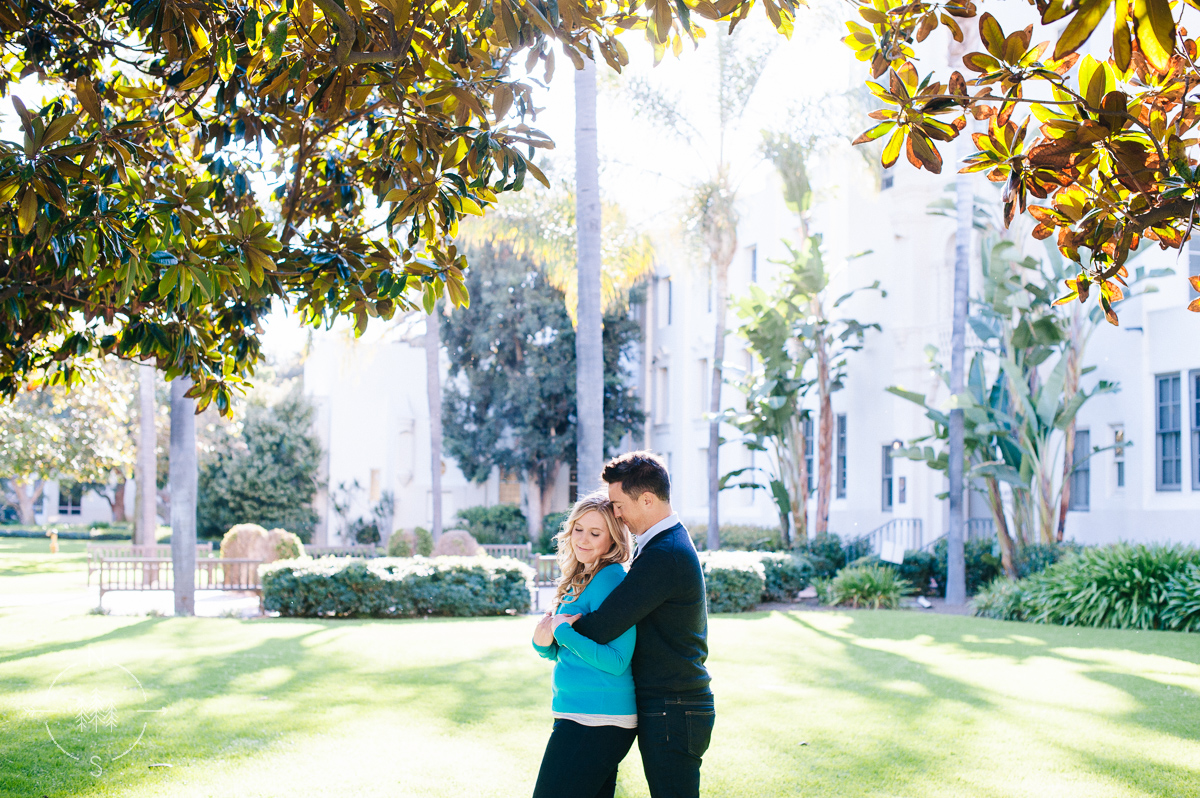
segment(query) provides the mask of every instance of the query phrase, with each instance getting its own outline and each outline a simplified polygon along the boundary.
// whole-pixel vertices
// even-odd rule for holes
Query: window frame
[[[1112,424],[1113,442],[1113,454],[1115,489],[1124,491],[1126,479],[1126,463],[1125,452],[1126,444],[1124,424]]]
[[[1075,432],[1074,443],[1072,454],[1072,468],[1070,476],[1070,492],[1067,510],[1077,512],[1090,512],[1090,459],[1091,451],[1090,428],[1082,429],[1077,428]],[[1080,458],[1081,446],[1081,436],[1086,439],[1086,444],[1082,447],[1083,452],[1082,463]],[[1078,488],[1082,482],[1083,502],[1080,501]]]
[[[81,516],[82,499],[85,492],[83,483],[75,482],[60,482],[58,488],[57,516]]]
[[[1154,387],[1155,433],[1155,486],[1157,492],[1173,492],[1182,490],[1182,426],[1181,422],[1182,408],[1182,378],[1180,372],[1155,375]],[[1167,428],[1162,424],[1164,407],[1169,408],[1172,404],[1169,399],[1166,405],[1161,401],[1161,387],[1164,382],[1173,379],[1177,387],[1174,405],[1176,411],[1175,428]],[[1164,449],[1164,443],[1167,436],[1175,436],[1175,460],[1179,470],[1178,479],[1174,482],[1167,482],[1164,478],[1166,463]]]
[[[1188,404],[1191,432],[1191,450],[1190,454],[1191,486],[1192,491],[1200,491],[1200,369],[1194,369],[1188,372],[1189,400]]]
[[[802,434],[804,438],[808,493],[812,494],[814,490],[814,472],[817,461],[815,455],[814,420],[812,414],[808,412],[802,420]]]
[[[835,444],[836,448],[835,461],[835,497],[841,499],[847,497],[847,413],[835,414]]]
[[[893,512],[895,503],[895,479],[893,459],[891,455],[893,448],[891,444],[884,444],[882,448],[881,483],[881,508],[883,512]]]

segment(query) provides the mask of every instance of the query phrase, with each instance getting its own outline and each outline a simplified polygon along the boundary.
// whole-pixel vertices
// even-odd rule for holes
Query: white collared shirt
[[[636,546],[634,557],[635,558],[651,539],[660,533],[680,523],[677,513],[672,513],[667,517],[653,525],[645,532],[636,536]]]

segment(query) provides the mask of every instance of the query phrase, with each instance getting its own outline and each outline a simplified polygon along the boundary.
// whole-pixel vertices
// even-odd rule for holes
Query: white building
[[[848,179],[838,197],[822,206],[812,227],[824,235],[828,262],[835,270],[831,295],[879,280],[888,297],[866,291],[845,305],[846,314],[882,325],[851,358],[845,390],[833,394],[836,457],[844,458],[844,481],[836,478],[829,529],[845,537],[868,533],[896,519],[920,519],[926,542],[944,533],[948,522],[944,477],[918,463],[887,458],[885,449],[929,432],[921,409],[884,391],[893,384],[946,400],[946,392],[929,370],[924,348],[931,343],[949,357],[954,223],[927,211],[952,180],[902,167],[887,176],[891,185],[881,192],[866,177]],[[1086,386],[1101,378],[1120,383],[1120,391],[1089,401],[1078,419],[1078,436],[1092,446],[1108,447],[1123,433],[1124,452],[1103,451],[1078,476],[1066,536],[1087,543],[1140,539],[1200,541],[1200,352],[1200,316],[1186,311],[1189,292],[1186,258],[1172,276],[1156,280],[1160,290],[1120,306],[1121,327],[1104,326],[1092,337],[1084,363],[1098,368],[1083,379]],[[371,497],[390,489],[397,497],[397,528],[430,523],[428,408],[425,396],[425,354],[420,338],[367,341],[331,335],[319,338],[305,367],[305,389],[318,407],[318,431],[327,449],[327,479],[330,486],[357,479]],[[633,377],[648,413],[642,444],[666,456],[674,479],[674,504],[688,523],[707,521],[707,412],[714,327],[710,281],[704,268],[688,261],[686,247],[660,247],[664,253],[643,305],[633,309],[643,324],[644,339]],[[796,220],[785,207],[773,177],[764,177],[759,187],[743,192],[738,254],[729,274],[731,296],[743,295],[752,281],[770,285],[778,268],[771,260],[787,254],[780,240],[796,237]],[[495,474],[483,485],[470,484],[446,457],[443,498],[448,528],[456,511],[472,505],[519,501],[519,487]],[[767,491],[733,490],[721,494],[721,522],[773,526],[779,521]],[[721,473],[753,464],[756,456],[739,443],[737,429],[723,429]],[[733,311],[728,312],[727,375],[732,378],[749,365]],[[1175,254],[1155,251],[1141,256],[1139,266],[1175,267]],[[969,503],[970,518],[991,518],[978,494]],[[740,401],[738,390],[727,384],[722,399],[727,407]],[[328,496],[321,496],[321,515],[330,518]],[[555,508],[565,507],[569,498],[562,487]],[[980,278],[976,264],[971,290],[978,290]],[[848,260],[846,255],[867,250],[872,254]]]

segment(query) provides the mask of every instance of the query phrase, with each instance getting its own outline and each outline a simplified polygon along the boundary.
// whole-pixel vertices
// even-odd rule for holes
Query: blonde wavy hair
[[[612,505],[605,492],[600,491],[577,500],[556,536],[557,556],[561,574],[557,587],[555,602],[559,606],[576,600],[590,582],[594,575],[612,563],[623,564],[629,560],[632,550],[632,536],[616,517]],[[571,542],[572,531],[577,521],[592,510],[599,512],[610,535],[612,546],[598,561],[588,564],[581,563],[576,559]]]

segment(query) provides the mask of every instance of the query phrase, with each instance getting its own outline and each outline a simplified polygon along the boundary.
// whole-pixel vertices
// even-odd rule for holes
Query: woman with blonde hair
[[[580,635],[563,619],[562,613],[582,614],[594,611],[625,577],[624,563],[630,560],[633,545],[630,533],[617,518],[606,494],[600,491],[577,501],[556,537],[561,574],[552,610],[538,623],[532,644],[542,657],[554,660],[552,714],[555,719],[534,792],[534,798],[611,798],[615,791],[617,768],[636,738],[637,710],[631,666],[637,628],[633,627],[604,646]]]

